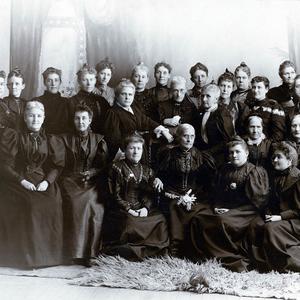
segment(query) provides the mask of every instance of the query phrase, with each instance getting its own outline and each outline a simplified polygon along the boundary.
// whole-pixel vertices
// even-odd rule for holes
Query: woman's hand
[[[129,209],[128,212],[130,214],[133,216],[138,217],[139,216],[139,212],[135,210]]]
[[[147,208],[144,207],[136,211],[139,213],[139,217],[147,217],[148,216],[148,212]]]
[[[163,185],[162,181],[158,178],[155,178],[153,182],[153,186],[154,188],[157,192],[161,192],[163,189]]]
[[[281,221],[282,219],[283,218],[279,215],[265,215],[265,222],[272,222]]]
[[[24,179],[20,182],[23,187],[28,190],[32,191],[36,191],[36,189],[35,185],[28,181]]]
[[[180,120],[180,116],[175,116],[171,118],[167,118],[163,120],[163,124],[168,126],[172,126],[173,127],[178,126]]]
[[[37,185],[36,190],[40,192],[42,192],[46,191],[49,185],[48,181],[45,180],[41,182]]]
[[[229,209],[225,208],[214,208],[215,215],[216,214],[223,214],[229,211]]]

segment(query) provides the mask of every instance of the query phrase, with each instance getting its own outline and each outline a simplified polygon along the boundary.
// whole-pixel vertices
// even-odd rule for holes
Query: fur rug
[[[186,260],[168,257],[144,260],[143,262],[134,262],[128,261],[120,257],[101,256],[95,261],[92,267],[84,270],[77,278],[72,280],[70,284],[96,287],[100,286],[120,288],[128,288],[141,290],[164,291],[187,291],[197,293],[215,293],[240,296],[285,299],[300,299],[300,273],[295,273],[281,274],[274,272],[266,274],[260,274],[255,271],[240,273],[236,273],[226,270],[217,261],[208,261],[202,264],[196,264]]]

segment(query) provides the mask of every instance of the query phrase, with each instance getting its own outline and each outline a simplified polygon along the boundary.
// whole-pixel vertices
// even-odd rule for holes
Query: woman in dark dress
[[[5,108],[5,113],[4,118],[0,121],[4,127],[11,128],[20,131],[24,126],[24,121],[23,117],[26,104],[26,100],[20,97],[22,92],[25,87],[24,76],[18,68],[14,68],[8,75],[7,82],[7,86],[9,91],[9,95],[2,100],[2,109]]]
[[[296,149],[299,157],[300,153],[300,114],[295,114],[291,120],[290,133],[290,140],[294,142],[295,144]],[[299,169],[300,163],[300,161],[299,160],[297,166]]]
[[[52,134],[58,134],[65,133],[69,131],[69,126],[68,121],[69,119],[68,114],[67,99],[61,96],[59,91],[61,84],[61,77],[62,75],[61,70],[52,67],[48,67],[43,73],[44,84],[46,88],[44,94],[40,96],[37,100],[44,104],[45,110],[45,120],[43,126],[47,133]]]
[[[209,202],[210,193],[212,192],[212,185],[216,169],[213,158],[208,154],[202,152],[193,146],[195,138],[195,130],[190,124],[180,124],[177,129],[176,140],[178,145],[172,148],[166,147],[159,153],[158,166],[158,176],[163,182],[164,186],[164,190],[159,202],[161,211],[163,211],[169,221],[171,243],[170,248],[172,256],[191,256],[189,240],[189,234],[188,230],[191,218],[198,212],[206,207]]]
[[[157,137],[164,136],[169,141],[174,140],[170,134],[168,129],[160,125],[144,114],[135,106],[133,105],[135,91],[135,87],[131,81],[127,79],[123,79],[116,88],[116,104],[109,110],[105,119],[105,136],[108,143],[109,150],[112,157],[114,158],[119,149],[122,149],[122,142],[125,137],[137,131],[142,133],[147,131],[151,134],[155,133]]]
[[[0,147],[1,155],[1,172],[0,223],[0,266],[13,266],[23,268],[31,268],[62,264],[63,235],[62,202],[60,190],[55,181],[64,164],[64,149],[60,139],[54,136],[45,134],[41,127],[44,120],[44,107],[40,102],[32,101],[27,103],[24,117],[27,129],[21,132],[6,128],[3,134]]]
[[[262,271],[266,271],[275,270],[281,272],[287,272],[289,271],[300,272],[300,177],[300,171],[295,167],[298,161],[298,156],[294,147],[287,142],[280,142],[274,149],[272,160],[274,170],[274,174],[272,178],[272,189],[271,198],[267,209],[263,219],[259,219],[252,224],[250,234],[251,252],[257,268]]]
[[[124,143],[125,149],[125,159],[114,163],[109,175],[109,184],[111,196],[107,209],[107,215],[104,225],[104,253],[112,255],[120,255],[128,259],[136,260],[140,260],[146,257],[160,255],[167,253],[169,243],[167,223],[163,215],[153,206],[154,198],[154,185],[158,191],[162,189],[162,184],[160,180],[155,178],[152,170],[145,165],[141,165],[140,161],[142,156],[144,139],[139,135],[135,134],[126,138]]]
[[[267,172],[261,167],[257,167],[247,161],[248,155],[247,143],[239,137],[235,137],[232,141],[228,143],[229,163],[225,164],[219,172],[217,182],[215,189],[214,202],[212,208],[200,211],[191,221],[191,233],[193,244],[200,260],[204,258],[216,258],[220,260],[223,266],[234,271],[240,272],[248,269],[250,262],[244,244],[244,240],[249,226],[253,220],[259,216],[261,210],[265,207],[269,190],[269,184]]]
[[[90,108],[85,105],[80,105],[75,108],[74,120],[75,132],[63,135],[62,139],[65,146],[65,166],[60,181],[60,185],[63,199],[65,243],[65,258],[72,259],[76,263],[87,264],[89,259],[98,255],[101,248],[101,233],[104,211],[104,178],[100,179],[107,164],[108,153],[106,143],[101,135],[93,133],[90,129],[90,125],[92,121],[93,114]]]

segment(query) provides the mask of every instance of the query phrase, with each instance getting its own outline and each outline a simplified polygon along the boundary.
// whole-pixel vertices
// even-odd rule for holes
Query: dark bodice
[[[156,86],[149,89],[149,93],[153,100],[153,101],[156,106],[160,103],[169,100],[169,96],[170,90],[167,86],[162,86],[159,84],[156,85]]]
[[[261,166],[267,169],[270,167],[270,152],[272,143],[271,141],[267,139],[263,139],[260,144],[256,145],[251,145],[248,143],[249,156],[248,158],[249,162],[250,162],[257,166]]]

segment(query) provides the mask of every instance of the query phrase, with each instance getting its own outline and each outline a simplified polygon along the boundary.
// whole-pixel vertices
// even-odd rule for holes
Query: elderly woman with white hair
[[[195,129],[189,124],[180,124],[177,129],[176,134],[176,140],[177,144],[174,148],[167,147],[160,152],[158,162],[158,172],[157,176],[161,179],[164,185],[164,190],[163,195],[160,200],[160,207],[168,219],[170,224],[171,254],[175,256],[191,256],[190,250],[188,229],[191,218],[202,209],[207,208],[212,190],[212,184],[216,169],[213,158],[209,155],[200,151],[193,146],[195,138]]]
[[[0,160],[2,180],[0,188],[1,194],[0,203],[1,207],[0,214],[0,266],[12,266],[22,268],[32,268],[62,264],[62,236],[63,232],[62,223],[62,203],[60,190],[55,181],[60,171],[64,166],[64,155],[63,144],[57,137],[45,134],[42,127],[45,117],[43,104],[37,101],[28,101],[24,113],[26,129],[20,132],[8,128],[4,130],[0,144],[1,156]]]
[[[187,123],[192,124],[196,116],[197,110],[195,105],[186,94],[187,91],[186,86],[186,81],[184,77],[178,76],[174,76],[171,81],[170,86],[170,100],[160,103],[158,109],[161,123],[166,126],[170,129],[172,133],[175,133],[177,126],[181,123]]]

